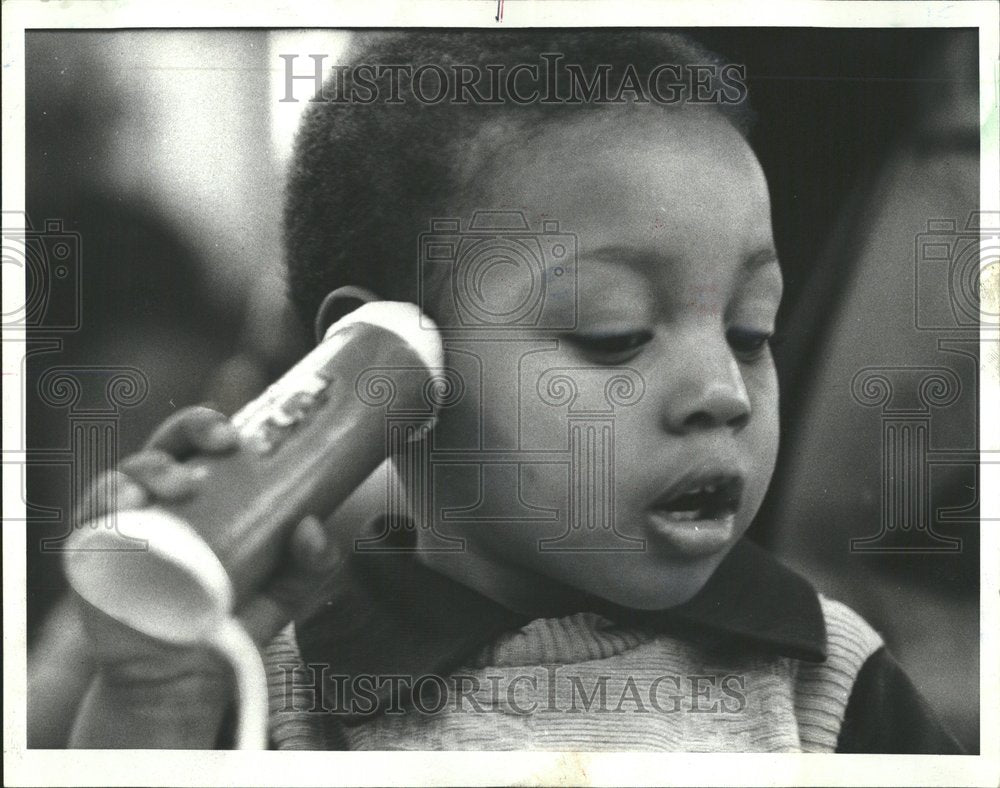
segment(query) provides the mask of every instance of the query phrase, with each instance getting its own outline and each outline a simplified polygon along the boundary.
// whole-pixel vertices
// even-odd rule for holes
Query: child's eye
[[[726,334],[727,340],[740,359],[746,361],[753,361],[760,357],[763,353],[771,336],[770,333],[735,327],[729,329]]]
[[[743,361],[753,361],[760,357],[763,353],[771,336],[770,333],[734,327],[728,330],[726,334],[727,340],[734,351]]]
[[[633,357],[640,351],[642,347],[652,339],[652,333],[644,330],[637,331],[578,333],[570,337],[571,342],[589,356],[600,363],[607,364],[620,363]]]

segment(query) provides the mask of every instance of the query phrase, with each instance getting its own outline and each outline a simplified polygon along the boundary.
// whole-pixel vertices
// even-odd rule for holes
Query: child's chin
[[[690,566],[668,570],[661,570],[652,577],[643,578],[632,575],[625,583],[620,576],[616,582],[611,582],[599,590],[591,589],[593,593],[619,606],[642,610],[656,610],[670,608],[683,604],[691,599],[702,590],[715,570],[718,562],[705,562],[697,566]]]

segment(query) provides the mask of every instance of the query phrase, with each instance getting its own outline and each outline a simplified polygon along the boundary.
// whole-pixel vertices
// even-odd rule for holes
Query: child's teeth
[[[680,521],[693,521],[699,518],[699,512],[695,511],[681,511],[673,510],[665,512],[666,516],[670,519]]]

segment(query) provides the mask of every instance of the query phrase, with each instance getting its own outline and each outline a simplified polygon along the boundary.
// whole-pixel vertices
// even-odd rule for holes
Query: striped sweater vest
[[[753,651],[737,645],[705,646],[659,633],[620,628],[594,613],[581,613],[557,619],[537,619],[521,629],[505,634],[448,677],[411,677],[415,701],[349,726],[327,700],[317,696],[315,669],[304,671],[290,626],[264,651],[269,681],[272,741],[279,749],[444,750],[526,750],[738,752],[834,752],[854,680],[866,659],[883,644],[877,633],[849,607],[820,596],[827,632],[827,660],[815,664]]]

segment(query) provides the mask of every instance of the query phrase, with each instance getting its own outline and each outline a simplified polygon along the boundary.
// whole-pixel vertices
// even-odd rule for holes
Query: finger
[[[289,621],[295,619],[295,614],[289,611],[285,605],[267,594],[261,594],[246,602],[238,611],[237,618],[252,640],[261,648],[265,647]]]
[[[141,508],[149,502],[149,496],[143,486],[118,469],[102,475],[96,479],[84,496],[81,502],[76,505],[73,512],[73,522],[80,523],[92,520],[112,511],[123,511]]]
[[[86,636],[88,657],[105,671],[106,675],[117,683],[136,685],[153,684],[186,676],[197,677],[225,676],[227,669],[225,661],[211,649],[203,645],[172,643],[149,636],[120,622],[72,591],[69,600]]]
[[[238,441],[238,435],[235,428],[222,413],[205,407],[198,406],[183,409],[166,420],[152,435],[147,443],[147,448],[163,451],[177,459],[182,459],[197,453],[208,453],[213,454],[224,453],[235,448]]]
[[[303,519],[292,535],[290,544],[291,558],[294,566],[301,570],[325,576],[339,564],[342,558],[340,548],[327,532],[322,522],[318,517],[311,515]]]
[[[327,536],[322,524],[317,518],[310,516],[302,521],[292,536],[288,560],[285,565],[263,591],[243,605],[239,611],[239,618],[253,639],[261,646],[266,645],[289,621],[307,615],[330,596],[330,588],[342,570],[343,553]]]
[[[204,469],[187,466],[178,462],[174,457],[160,450],[147,450],[123,460],[119,465],[119,470],[131,477],[134,482],[140,485],[153,497],[166,501],[183,500],[194,493],[206,475]]]

